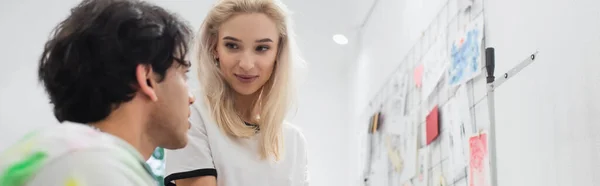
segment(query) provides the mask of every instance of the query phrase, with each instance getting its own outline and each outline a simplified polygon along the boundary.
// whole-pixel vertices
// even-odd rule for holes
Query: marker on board
[[[490,47],[485,49],[486,61],[486,70],[487,72],[486,83],[492,83],[495,79],[494,75],[495,65],[495,53],[494,48]]]

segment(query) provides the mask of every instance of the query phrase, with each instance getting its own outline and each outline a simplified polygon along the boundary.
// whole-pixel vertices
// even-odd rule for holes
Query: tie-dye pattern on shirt
[[[111,154],[111,158],[115,158],[135,172],[139,176],[141,180],[154,176],[151,169],[142,159],[141,155],[127,143],[115,137],[95,130],[87,126],[79,124],[63,124],[55,126],[28,134],[23,139],[0,154],[0,186],[23,186],[28,184],[36,173],[47,164],[60,157],[75,151],[91,148],[113,149],[117,153]],[[82,185],[76,176],[69,175],[64,175],[64,185],[71,186]]]

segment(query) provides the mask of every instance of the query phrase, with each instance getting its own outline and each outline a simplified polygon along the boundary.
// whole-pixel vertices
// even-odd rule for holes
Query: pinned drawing
[[[388,172],[390,173],[388,178],[390,184],[396,185],[407,182],[417,174],[418,155],[417,146],[417,123],[411,120],[410,117],[396,117],[398,121],[385,124],[382,130],[382,135],[385,135],[385,144],[390,165]]]
[[[402,136],[402,140],[399,145],[400,145],[400,152],[402,157],[404,157],[404,164],[405,169],[401,174],[399,178],[400,183],[408,181],[412,178],[416,176],[418,171],[418,157],[417,136],[418,138],[417,131],[417,127],[418,123],[412,120],[408,120],[408,121],[404,123],[405,131]]]
[[[446,186],[446,181],[444,177],[445,176],[440,176],[439,181],[439,186]]]
[[[469,156],[470,163],[469,164],[469,175],[468,173],[469,181],[469,186],[490,186],[489,162],[488,153],[488,146],[487,133],[483,132],[471,137],[469,140],[469,147],[470,151]]]
[[[451,60],[449,69],[448,70],[448,82],[452,87],[468,81],[477,76],[481,73],[483,65],[482,64],[482,56],[483,30],[483,18],[481,17],[471,25],[464,35],[457,39],[453,42],[450,51]]]
[[[426,100],[428,97],[434,90],[437,85],[444,74],[448,65],[448,60],[449,56],[447,54],[445,44],[446,39],[445,34],[440,34],[427,52],[422,59],[424,70],[422,76],[422,99]]]
[[[429,174],[430,158],[428,147],[424,147],[424,148],[419,149],[418,160],[419,162],[417,175],[413,181],[413,184],[417,186],[427,186],[429,182],[429,178],[428,176]]]
[[[469,105],[471,105],[470,100],[469,102],[469,97],[466,86],[462,85],[455,93],[455,107],[454,107],[456,111],[454,116],[457,117],[457,121],[459,121],[463,125],[459,128],[454,128],[453,131],[459,132],[463,133],[461,135],[456,137],[462,140],[463,147],[463,152],[466,160],[466,155],[469,153],[467,148],[468,144],[467,138],[473,134],[474,130],[474,125],[472,122],[472,117]],[[455,152],[458,153],[460,152]]]
[[[407,92],[408,90],[406,74],[402,73],[399,73],[393,77],[389,88],[390,92],[389,97],[386,104],[387,104],[386,108],[387,108],[390,114],[394,116],[388,120],[393,125],[397,125],[403,122],[398,121],[396,120],[402,119],[405,115],[406,104],[407,98]]]
[[[392,167],[394,172],[399,173],[401,174],[404,168],[404,161],[400,153],[399,149],[392,144],[393,143],[390,135],[386,135],[385,143],[389,160],[391,163],[393,167]]]
[[[448,100],[442,109],[442,123],[447,130],[449,136],[446,141],[445,147],[449,153],[450,166],[448,167],[450,175],[446,175],[449,179],[454,179],[463,174],[465,169],[467,166],[467,160],[468,148],[466,148],[468,144],[468,139],[471,134],[471,129],[470,112],[468,106],[464,107],[469,103],[465,86],[461,86],[456,93],[454,98]]]

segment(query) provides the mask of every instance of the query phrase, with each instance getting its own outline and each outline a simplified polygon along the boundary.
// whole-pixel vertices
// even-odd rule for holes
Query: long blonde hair
[[[275,0],[221,0],[210,11],[204,21],[200,30],[197,44],[198,58],[198,77],[212,116],[223,132],[235,137],[249,137],[255,135],[255,129],[248,127],[237,113],[234,106],[234,91],[223,78],[215,60],[215,52],[218,39],[218,30],[221,24],[236,15],[250,13],[260,13],[264,14],[276,22],[280,34],[280,38],[274,71],[270,78],[262,88],[262,92],[255,104],[249,108],[259,107],[260,146],[260,155],[264,158],[271,156],[279,161],[283,145],[282,126],[287,113],[291,105],[294,90],[292,85],[293,61],[298,59],[292,51],[295,46],[292,33],[291,24],[287,16],[289,12],[285,6]]]

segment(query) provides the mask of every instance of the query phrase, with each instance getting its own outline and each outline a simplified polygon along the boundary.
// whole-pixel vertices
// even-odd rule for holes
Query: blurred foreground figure
[[[126,185],[137,186],[157,184],[146,161],[157,147],[176,149],[185,147],[188,141],[187,132],[190,126],[188,119],[190,112],[189,107],[195,100],[188,91],[186,74],[191,64],[185,59],[191,31],[188,26],[166,10],[148,3],[134,0],[85,0],[72,10],[70,15],[56,27],[52,36],[46,44],[39,63],[38,74],[54,107],[54,115],[62,124],[33,132],[0,155],[0,186],[40,185],[66,185],[107,186]]]

